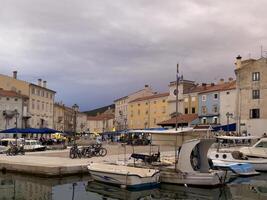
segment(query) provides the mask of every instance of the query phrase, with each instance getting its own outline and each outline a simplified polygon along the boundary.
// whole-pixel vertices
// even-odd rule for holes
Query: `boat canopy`
[[[210,147],[215,141],[214,139],[192,139],[194,140],[189,140],[184,142],[181,148],[179,153],[178,164],[178,169],[184,172],[190,172],[199,171],[205,173],[209,171],[209,165],[207,155],[208,151]]]
[[[236,131],[236,123],[231,123],[233,124],[224,125],[211,127],[213,128],[213,131],[233,131],[231,132]]]
[[[253,136],[219,136],[215,137],[218,139],[231,140],[243,140],[254,139],[258,139],[261,137]]]
[[[132,133],[149,133],[154,134],[152,133],[158,134],[162,133],[171,134],[181,133],[193,131],[193,128],[191,127],[187,127],[183,128],[178,128],[177,130],[173,129],[167,129],[161,130],[163,129],[155,130],[148,130],[144,129],[136,130],[130,130],[127,132]]]

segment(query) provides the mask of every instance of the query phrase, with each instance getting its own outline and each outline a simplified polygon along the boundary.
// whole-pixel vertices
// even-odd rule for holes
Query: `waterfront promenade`
[[[69,149],[52,151],[38,152],[27,152],[25,156],[20,155],[14,156],[7,156],[4,154],[0,155],[0,170],[5,171],[9,171],[30,174],[35,174],[41,176],[63,176],[75,174],[80,174],[87,173],[87,165],[91,162],[112,162],[123,161],[125,157],[128,160],[133,150],[131,146],[126,146],[126,154],[123,153],[125,152],[124,148],[117,145],[104,145],[108,150],[107,156],[103,157],[83,158],[71,159],[68,157],[69,153]],[[163,156],[173,156],[174,152],[172,147],[163,146],[160,150]],[[134,146],[134,152],[142,153],[146,153],[148,154],[150,150],[150,146]],[[151,152],[156,152],[158,148],[153,147]]]

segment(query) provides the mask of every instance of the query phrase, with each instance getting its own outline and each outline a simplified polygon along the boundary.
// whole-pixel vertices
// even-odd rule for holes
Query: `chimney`
[[[150,86],[148,85],[146,83],[145,88],[148,88]]]
[[[202,88],[203,86],[205,90],[207,85],[206,83],[202,83]]]
[[[211,83],[211,86],[215,86],[215,84],[213,83]]]
[[[222,77],[219,82],[219,84],[223,84],[224,83],[224,79]]]
[[[231,77],[229,77],[228,81],[231,82],[233,81],[233,78]]]
[[[13,71],[13,78],[16,79],[17,79],[17,71]]]
[[[38,86],[42,86],[42,79],[38,79]]]
[[[236,58],[236,64],[235,62],[236,66],[236,69],[240,69],[241,67],[241,60],[242,58],[239,54]]]
[[[44,80],[43,82],[43,86],[45,89],[47,85],[47,81]]]

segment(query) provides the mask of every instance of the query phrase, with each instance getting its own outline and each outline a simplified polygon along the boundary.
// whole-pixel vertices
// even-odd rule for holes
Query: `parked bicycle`
[[[6,155],[9,156],[14,156],[19,154],[24,155],[25,155],[25,153],[24,146],[20,146],[18,147],[17,145],[14,145],[10,146],[10,148],[6,151]]]
[[[71,159],[78,158],[76,157],[81,158],[82,156],[82,151],[78,148],[77,144],[75,144],[71,147],[70,151],[69,156]]]
[[[84,147],[82,151],[83,153],[82,152],[83,157],[87,157],[89,158],[95,156],[99,156],[103,157],[106,156],[107,152],[107,149],[103,147],[102,148],[102,144],[93,144],[87,147]]]

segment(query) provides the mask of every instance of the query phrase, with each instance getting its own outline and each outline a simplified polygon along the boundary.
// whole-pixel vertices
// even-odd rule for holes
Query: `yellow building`
[[[150,96],[138,98],[130,102],[129,101],[128,112],[128,120],[129,129],[135,129],[154,128],[159,127],[157,123],[165,120],[169,117],[167,112],[168,104],[167,100],[169,95],[169,93],[163,93],[159,94],[155,94]]]

